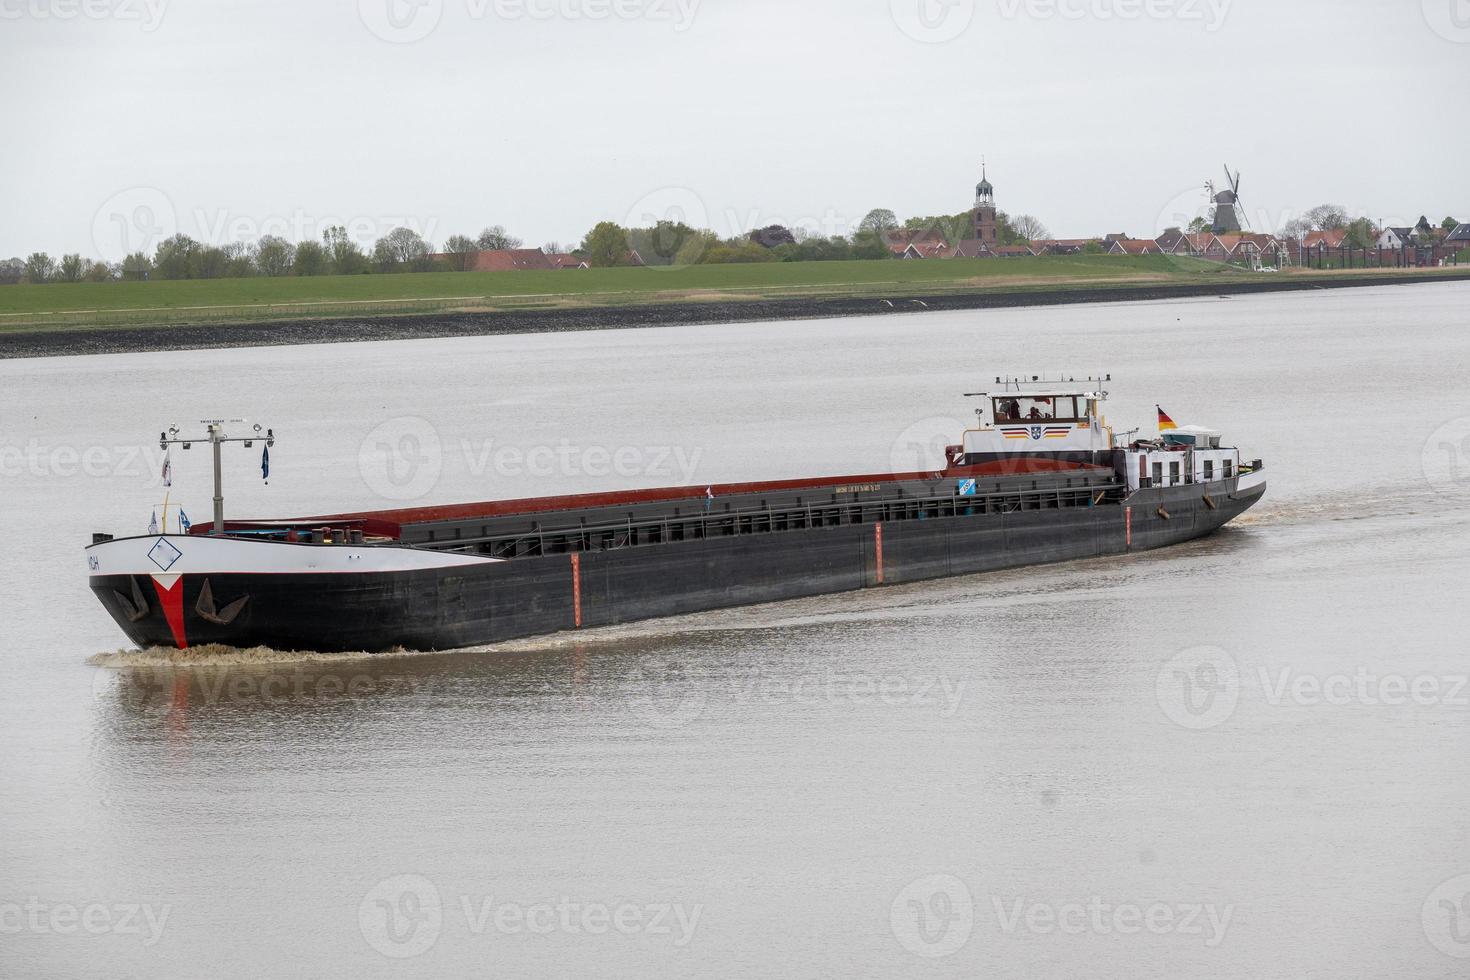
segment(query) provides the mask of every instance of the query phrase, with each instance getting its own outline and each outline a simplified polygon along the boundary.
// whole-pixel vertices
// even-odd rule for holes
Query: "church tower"
[[[976,189],[976,200],[972,215],[972,226],[973,238],[989,248],[994,248],[997,244],[997,212],[994,201],[994,190],[986,175],[984,165],[982,162],[982,179]]]

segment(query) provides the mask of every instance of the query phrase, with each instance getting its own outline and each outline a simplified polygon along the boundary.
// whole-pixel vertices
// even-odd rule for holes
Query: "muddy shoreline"
[[[1222,284],[1132,285],[1003,291],[995,290],[915,296],[781,299],[471,313],[450,313],[323,319],[20,331],[0,334],[0,359],[195,349],[315,344],[492,335],[808,319],[949,310],[981,310],[1037,306],[1139,301],[1438,282],[1470,281],[1470,271],[1443,275],[1381,274],[1300,280],[1285,277]]]

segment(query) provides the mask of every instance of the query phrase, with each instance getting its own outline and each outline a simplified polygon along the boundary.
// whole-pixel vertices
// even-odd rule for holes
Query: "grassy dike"
[[[64,327],[246,321],[281,318],[392,315],[555,308],[619,307],[648,304],[855,296],[886,297],[989,288],[1062,288],[1113,284],[1227,281],[1247,274],[1199,260],[1159,256],[1073,256],[998,260],[820,262],[481,273],[445,273],[24,285],[0,288],[0,330]]]
[[[1070,256],[995,260],[862,261],[487,273],[458,273],[64,284],[0,287],[0,358],[137,350],[317,343],[762,320],[1129,300],[1470,279],[1470,268],[1435,270],[1402,269],[1252,273],[1197,259],[1162,256]]]

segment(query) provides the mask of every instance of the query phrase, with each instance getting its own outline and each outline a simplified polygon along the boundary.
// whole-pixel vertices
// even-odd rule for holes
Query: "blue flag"
[[[268,483],[269,471],[270,469],[268,445],[263,447],[261,465],[262,479]]]
[[[179,516],[179,522],[183,533],[188,534],[191,527],[191,522],[187,517],[186,513],[180,507]]]

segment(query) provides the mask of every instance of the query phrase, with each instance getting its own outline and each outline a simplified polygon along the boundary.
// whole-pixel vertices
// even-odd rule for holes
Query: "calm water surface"
[[[579,334],[0,362],[4,526],[0,837],[0,975],[22,977],[732,976],[1461,977],[1470,955],[1470,695],[1465,637],[1470,633],[1470,286],[1448,285],[1196,301]],[[1268,502],[1226,533],[1170,551],[776,605],[452,654],[180,668],[89,666],[124,640],[87,590],[81,549],[94,529],[140,534],[163,499],[149,434],[206,417],[245,415],[277,429],[269,487],[260,483],[256,449],[226,455],[230,513],[260,517],[623,487],[885,471],[937,458],[996,373],[1113,372],[1113,421],[1148,424],[1156,400],[1181,422],[1216,425],[1270,467]],[[173,502],[208,519],[208,456],[176,453]]]

